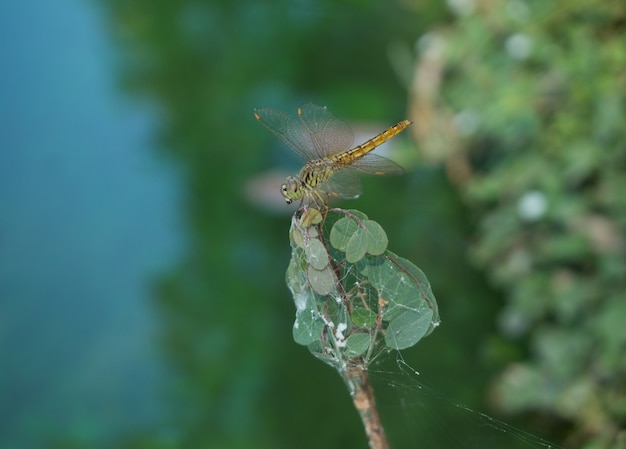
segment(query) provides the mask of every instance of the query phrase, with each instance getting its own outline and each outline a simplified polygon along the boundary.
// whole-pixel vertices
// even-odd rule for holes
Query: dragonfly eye
[[[301,183],[295,178],[291,176],[287,178],[286,183],[282,184],[281,188],[281,192],[287,204],[291,204],[295,200],[301,199],[303,194],[302,189]]]

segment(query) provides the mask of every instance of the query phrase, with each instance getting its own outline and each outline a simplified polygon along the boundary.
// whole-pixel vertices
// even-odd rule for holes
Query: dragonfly
[[[286,146],[305,160],[305,164],[297,176],[289,176],[281,187],[281,192],[287,204],[298,201],[305,205],[319,209],[325,208],[331,197],[354,199],[361,195],[361,185],[357,175],[360,172],[377,175],[398,175],[404,172],[403,168],[391,160],[371,152],[377,147],[404,130],[412,121],[403,120],[363,143],[353,147],[354,135],[350,127],[336,117],[325,107],[308,102],[297,109],[297,117],[269,108],[254,109],[254,118],[277,136]]]

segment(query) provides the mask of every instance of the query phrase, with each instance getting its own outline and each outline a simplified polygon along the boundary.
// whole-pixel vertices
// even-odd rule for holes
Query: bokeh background
[[[410,173],[400,178],[364,179],[365,195],[345,205],[363,210],[387,230],[391,249],[416,263],[428,275],[440,307],[442,325],[415,348],[403,352],[403,359],[422,374],[418,379],[451,399],[495,416],[567,448],[626,448],[626,266],[624,232],[626,228],[626,4],[621,1],[472,0],[424,1],[115,0],[46,2],[28,0],[0,3],[0,133],[0,448],[313,448],[366,447],[361,425],[338,375],[290,339],[294,308],[283,279],[290,252],[287,235],[290,211],[275,201],[281,174],[297,169],[297,163],[271,134],[252,119],[252,108],[269,106],[288,111],[307,101],[319,102],[369,136],[406,117],[415,123],[393,141]],[[421,403],[419,387],[387,388],[404,375],[376,384],[393,448],[454,447],[418,429],[435,411],[410,405]],[[471,436],[458,447],[495,447],[468,416],[442,413],[442,433]],[[380,373],[400,368],[393,363]]]

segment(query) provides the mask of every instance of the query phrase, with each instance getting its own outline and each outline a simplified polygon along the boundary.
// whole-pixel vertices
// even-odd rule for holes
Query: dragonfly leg
[[[316,207],[325,219],[327,213],[329,209],[328,206],[329,196],[330,196],[327,192],[316,190],[313,191],[314,198],[314,202]]]

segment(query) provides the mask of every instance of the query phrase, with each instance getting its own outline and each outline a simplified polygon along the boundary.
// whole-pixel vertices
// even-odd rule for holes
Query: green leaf
[[[290,240],[292,244],[299,247],[304,248],[304,235],[300,227],[295,226],[291,226],[289,232]]]
[[[388,243],[388,238],[385,232],[381,226],[376,222],[372,220],[366,220],[362,222],[366,229],[367,242],[367,251],[368,253],[376,256],[381,255],[386,251]]]
[[[402,257],[399,257],[390,251],[387,251],[387,258],[395,265],[398,272],[402,273],[408,276],[417,290],[420,300],[424,302],[424,306],[433,310],[433,322],[439,322],[439,309],[429,281],[424,272],[417,267],[413,262]]]
[[[363,307],[354,306],[352,310],[351,318],[354,325],[365,328],[369,328],[374,326],[377,318],[377,314],[370,309]]]
[[[320,223],[323,221],[323,217],[319,210],[312,208],[308,208],[302,215],[300,219],[300,223],[302,227],[307,228]]]
[[[353,209],[351,209],[347,211],[359,219],[363,221],[368,219],[368,217],[366,214],[359,210]]]
[[[422,270],[410,261],[404,258],[396,256],[394,253],[388,252],[389,255],[394,258],[397,263],[398,263],[411,275],[419,290],[422,298],[433,311],[433,322],[439,323],[438,305],[427,277]],[[435,325],[432,326],[434,327],[430,329],[429,334],[434,329]]]
[[[319,234],[316,228],[314,227],[305,228],[297,225],[298,224],[292,224],[289,234],[290,236],[290,240],[292,244],[304,249],[307,245],[307,242],[311,239],[317,238]]]
[[[308,345],[319,339],[324,327],[324,320],[313,310],[307,308],[297,312],[295,321],[293,327],[293,337],[295,342],[302,345]]]
[[[385,333],[385,343],[389,348],[399,350],[408,348],[414,345],[429,332],[432,323],[433,311],[428,308],[419,308],[417,309],[407,309],[398,315],[391,321],[390,321]]]
[[[335,274],[330,265],[327,265],[324,269],[320,270],[315,269],[312,265],[307,265],[307,275],[309,283],[315,292],[323,296],[328,295],[335,290],[335,288],[337,281]]]
[[[359,227],[357,223],[353,220],[349,218],[345,217],[337,221],[333,226],[330,233],[330,242],[333,247],[345,252],[348,242],[354,233]]]
[[[346,260],[350,263],[355,263],[364,257],[367,252],[368,246],[368,240],[366,231],[362,227],[358,227],[348,241],[345,250],[346,256]]]
[[[368,259],[368,272],[370,281],[378,291],[380,296],[386,303],[383,310],[383,319],[389,323],[385,340],[386,344],[393,349],[407,348],[432,331],[438,322],[438,313],[435,299],[425,275],[414,265],[405,259],[400,258],[389,252],[387,256],[381,256]]]
[[[363,333],[355,333],[346,338],[346,347],[345,354],[349,357],[356,357],[361,355],[367,351],[370,346],[371,338],[369,334]]]
[[[286,274],[286,283],[291,292],[294,299],[308,289],[307,284],[308,282],[305,269],[304,252],[298,248],[294,248],[292,251],[292,255]]]
[[[293,337],[296,342],[303,345],[307,345],[316,340],[319,336],[323,328],[324,323],[318,312],[318,304],[304,269],[305,263],[303,250],[299,248],[295,248],[292,252],[292,256],[287,270],[286,277],[287,284],[292,294],[296,308],[296,318],[293,329]]]
[[[317,270],[323,270],[330,262],[328,254],[325,247],[320,240],[315,238],[310,240],[305,247],[305,254],[307,263]]]
[[[342,301],[336,301],[335,298],[326,298],[331,300],[326,302],[324,308],[325,316],[327,323],[333,323],[332,325],[336,327],[341,323],[345,323],[346,327],[345,332],[349,332],[351,325],[348,312],[345,306]]]

